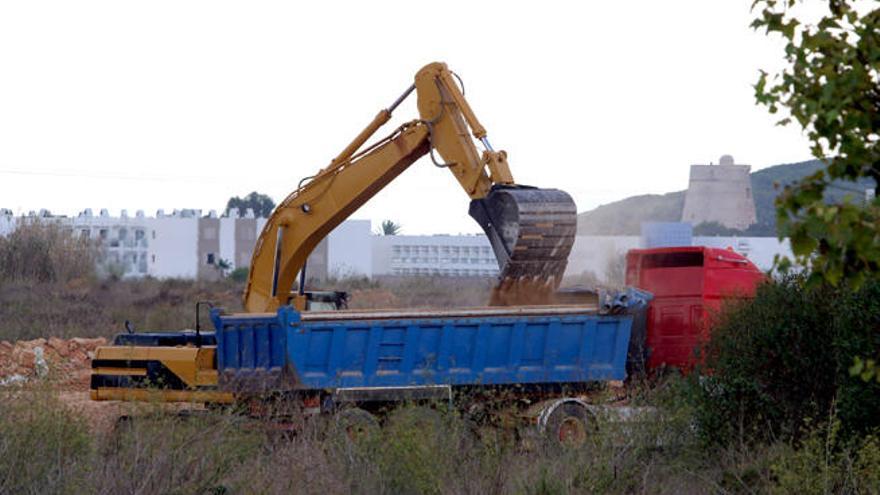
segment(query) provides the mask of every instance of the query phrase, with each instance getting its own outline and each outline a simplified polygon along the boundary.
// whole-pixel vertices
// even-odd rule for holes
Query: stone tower
[[[756,222],[756,213],[749,174],[750,165],[736,165],[732,156],[723,154],[718,165],[691,165],[690,177],[682,214],[682,222],[689,222],[695,226],[705,222],[716,222],[728,228],[744,229]]]

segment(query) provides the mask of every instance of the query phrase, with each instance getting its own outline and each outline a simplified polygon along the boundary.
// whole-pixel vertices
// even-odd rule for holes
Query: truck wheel
[[[365,410],[357,407],[353,407],[340,410],[334,416],[333,427],[338,436],[346,439],[347,441],[355,443],[360,442],[373,435],[379,430],[379,425],[377,419],[372,414]]]
[[[579,401],[567,401],[561,403],[557,402],[550,405],[544,417],[543,431],[546,437],[552,444],[566,448],[573,448],[583,446],[589,437],[590,433],[596,428],[591,412]]]

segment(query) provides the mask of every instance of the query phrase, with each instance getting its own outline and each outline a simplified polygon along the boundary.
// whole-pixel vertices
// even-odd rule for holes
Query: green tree
[[[751,26],[782,37],[785,42],[785,68],[773,75],[762,72],[755,86],[757,103],[767,107],[771,115],[785,110],[779,125],[788,125],[795,122],[803,129],[811,142],[811,153],[825,163],[823,167],[796,183],[785,187],[776,202],[779,237],[789,237],[796,262],[812,268],[811,282],[826,281],[836,285],[847,279],[856,288],[880,268],[880,203],[876,199],[867,204],[854,198],[833,202],[823,201],[826,190],[835,180],[851,182],[870,177],[876,184],[880,178],[880,87],[880,10],[875,2],[861,2],[857,10],[851,0],[829,0],[819,19],[814,23],[803,22],[803,7],[816,1],[780,0],[755,0],[753,8],[757,15]],[[785,270],[791,262],[784,258],[778,266]]]
[[[876,276],[880,261],[880,205],[878,199],[856,203],[848,200],[828,203],[825,192],[834,180],[855,182],[867,178],[880,185],[880,73],[880,10],[876,1],[859,3],[859,10],[851,0],[827,0],[827,9],[816,23],[804,23],[796,16],[800,2],[796,0],[755,0],[753,5],[760,13],[751,25],[779,35],[786,41],[785,56],[787,67],[773,76],[762,73],[755,87],[757,101],[774,114],[783,106],[789,114],[778,122],[785,126],[796,120],[812,142],[812,154],[827,165],[797,183],[785,188],[776,203],[780,237],[790,237],[792,250],[798,262],[812,268],[811,282],[825,281],[835,285],[847,280],[854,289],[860,287],[867,278]],[[854,361],[851,372],[868,380],[880,377],[874,359]],[[779,265],[782,270],[791,264],[784,258]]]
[[[215,268],[220,272],[222,276],[225,276],[232,266],[230,261],[222,258],[221,258],[215,263]]]
[[[401,225],[391,220],[384,220],[381,224],[381,235],[398,235],[402,229]]]
[[[246,282],[248,277],[249,271],[249,267],[238,267],[233,270],[229,273],[228,277],[235,282],[240,283]]]
[[[226,208],[227,215],[231,208],[237,208],[242,215],[247,208],[251,208],[256,216],[266,218],[271,214],[275,207],[274,201],[267,195],[254,191],[244,197],[233,197],[228,200]]]

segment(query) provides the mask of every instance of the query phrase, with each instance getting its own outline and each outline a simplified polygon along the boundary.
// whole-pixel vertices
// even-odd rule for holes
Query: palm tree
[[[384,220],[381,224],[381,235],[396,235],[400,233],[402,229],[402,226],[391,220]]]

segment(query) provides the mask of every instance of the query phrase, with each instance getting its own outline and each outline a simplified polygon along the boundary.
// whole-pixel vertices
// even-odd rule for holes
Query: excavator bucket
[[[490,304],[496,306],[530,304],[548,304],[554,302],[554,294],[562,279],[570,252],[575,239],[577,210],[573,200],[566,192],[555,189],[542,189],[525,186],[495,186],[485,198],[470,201],[469,213],[481,226],[486,233],[499,263],[500,274],[498,283],[492,293]]]

